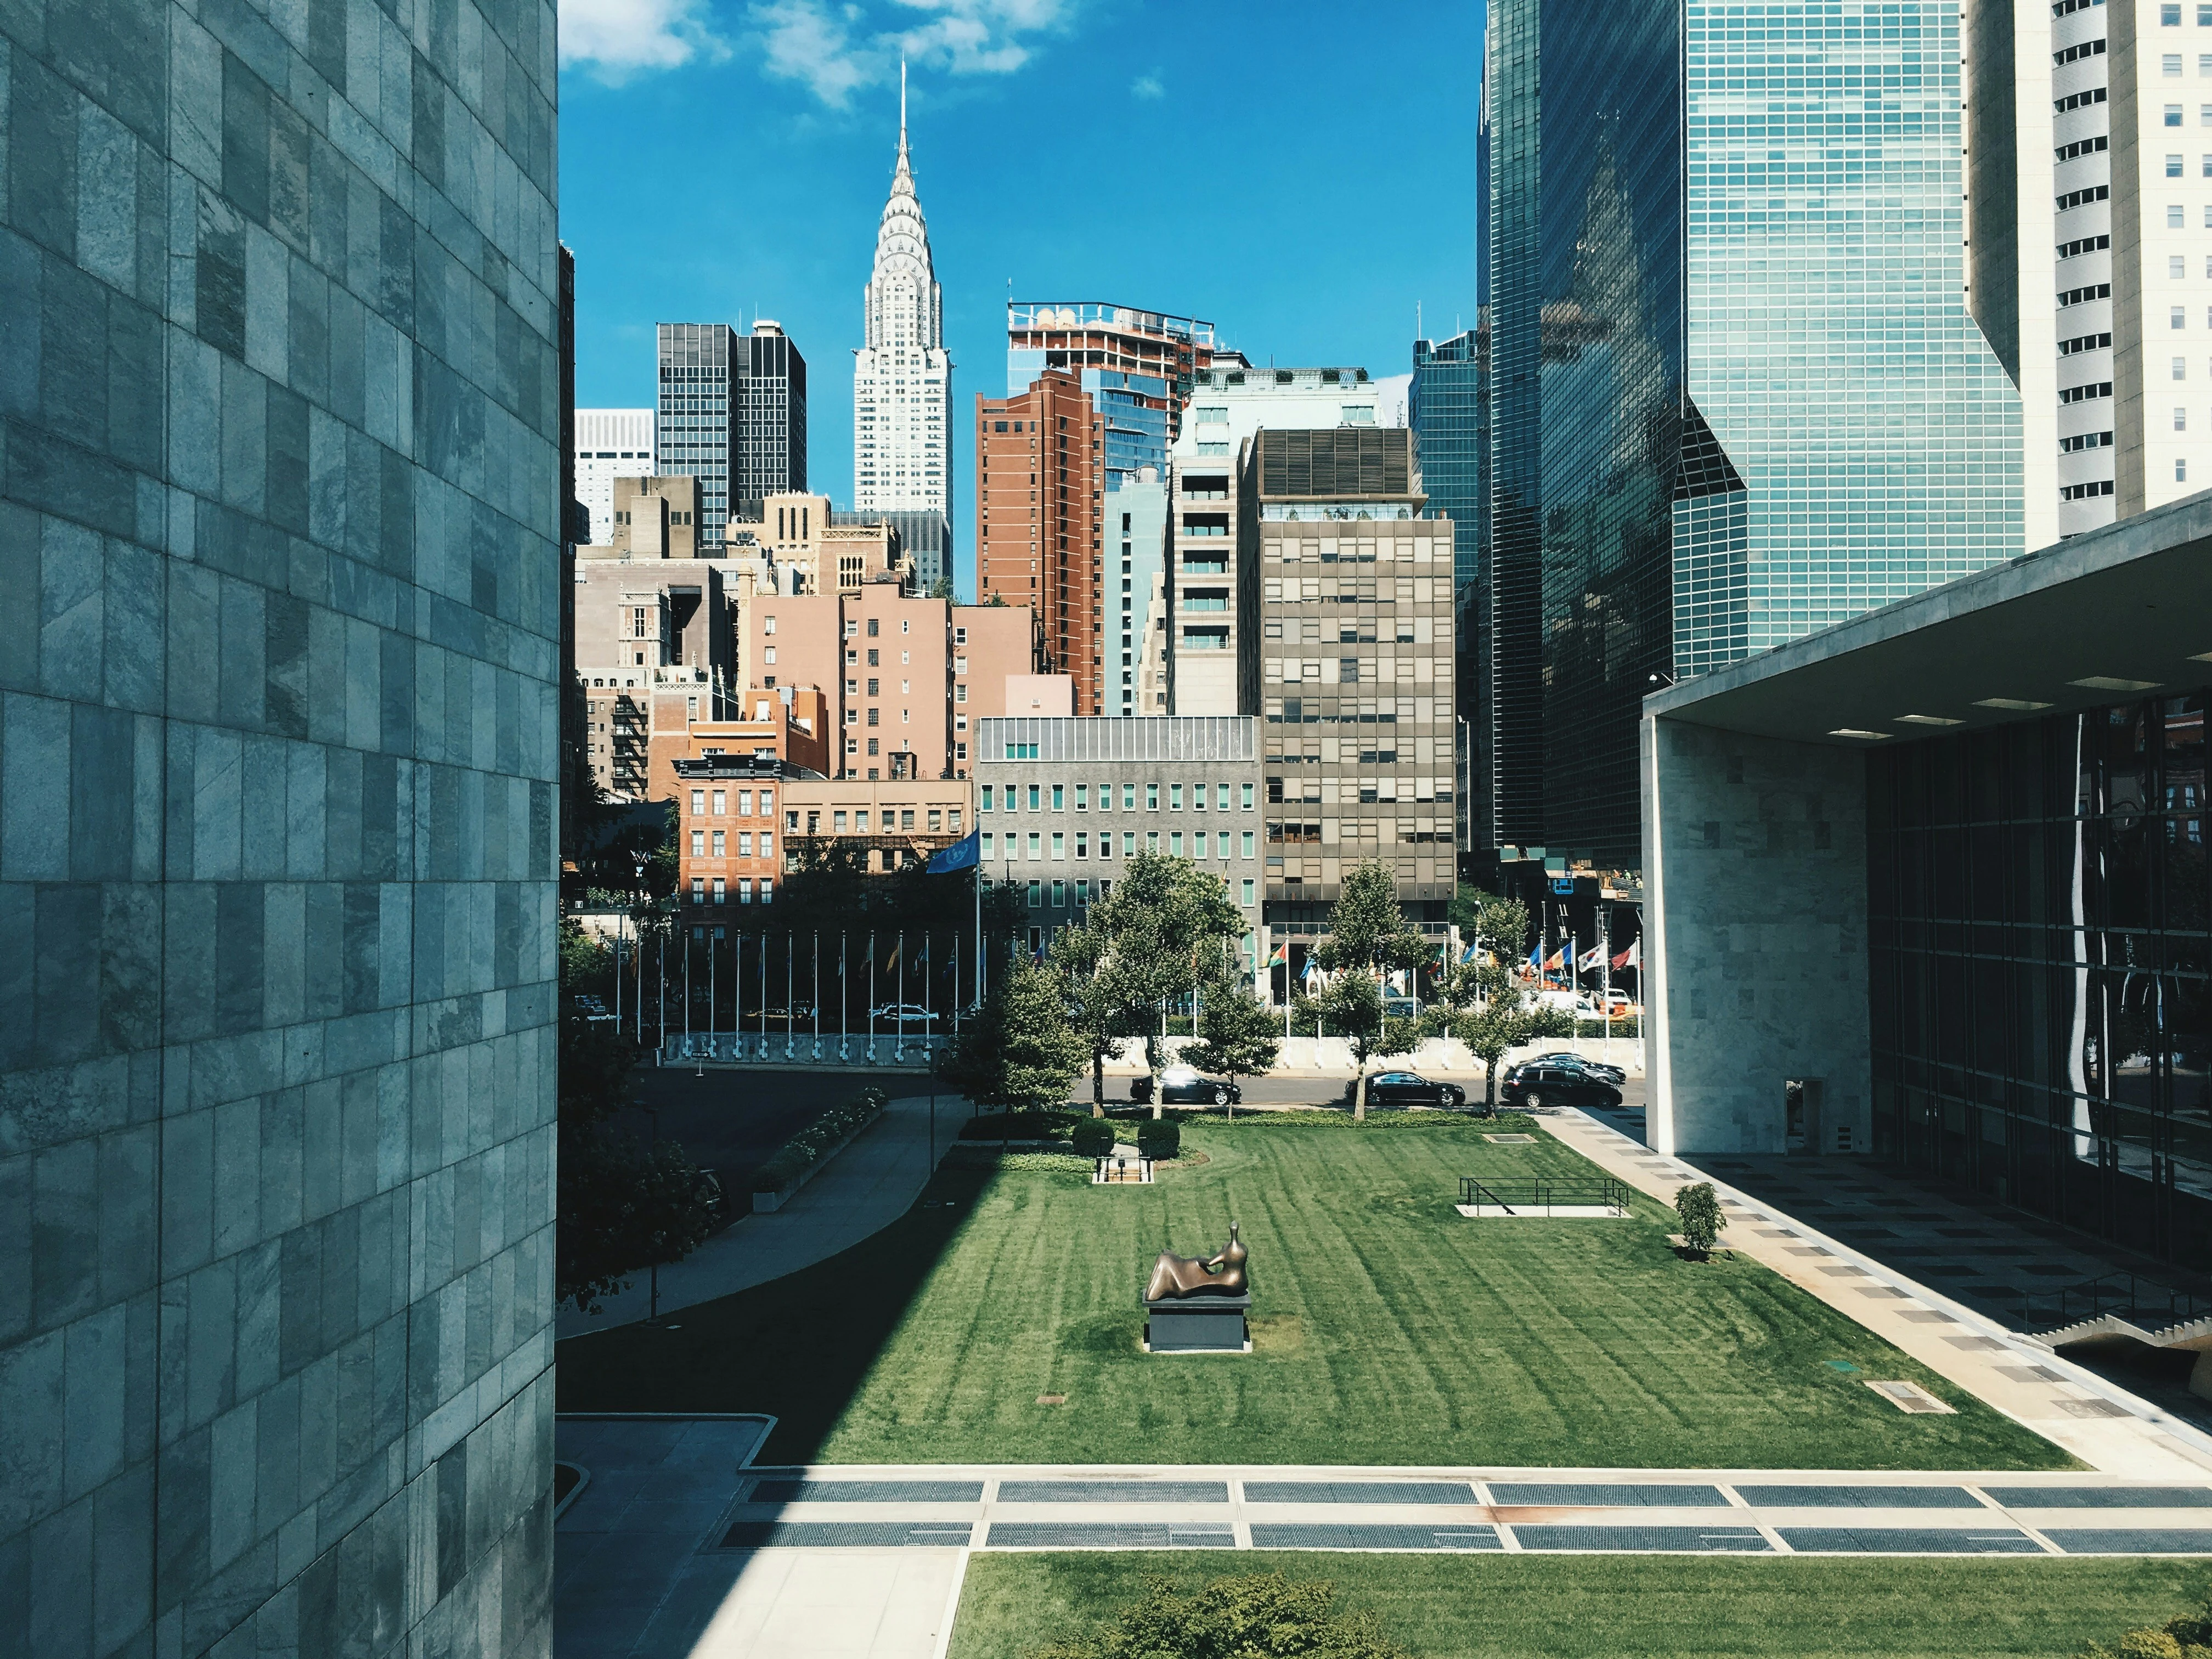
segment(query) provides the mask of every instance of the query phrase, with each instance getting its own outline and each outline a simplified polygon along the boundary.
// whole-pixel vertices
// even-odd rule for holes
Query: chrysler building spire
[[[854,506],[862,512],[951,512],[949,450],[951,364],[943,345],[941,292],[934,276],[926,222],[916,195],[908,139],[905,64],[901,65],[899,135],[893,179],[880,218],[871,279],[864,290],[864,344],[854,355]]]

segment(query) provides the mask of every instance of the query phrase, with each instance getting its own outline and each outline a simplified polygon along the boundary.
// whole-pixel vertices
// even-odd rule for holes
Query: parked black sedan
[[[1622,1098],[1619,1089],[1581,1067],[1533,1060],[1509,1068],[1501,1074],[1499,1093],[1501,1103],[1534,1109],[1556,1106],[1615,1106]]]
[[[1368,1077],[1368,1103],[1372,1106],[1427,1106],[1451,1109],[1463,1109],[1467,1099],[1464,1090],[1455,1085],[1426,1079],[1410,1071],[1389,1071]],[[1346,1085],[1344,1097],[1346,1105],[1355,1103],[1359,1081],[1356,1078]]]
[[[1563,1051],[1535,1056],[1522,1064],[1527,1066],[1556,1066],[1578,1068],[1593,1078],[1609,1084],[1619,1085],[1626,1080],[1626,1073],[1624,1069],[1571,1051]]]
[[[1191,1067],[1179,1065],[1164,1067],[1161,1075],[1161,1103],[1230,1105],[1241,1103],[1241,1091],[1235,1082],[1207,1079]],[[1130,1099],[1136,1103],[1151,1103],[1152,1082],[1149,1076],[1139,1076],[1131,1080]]]

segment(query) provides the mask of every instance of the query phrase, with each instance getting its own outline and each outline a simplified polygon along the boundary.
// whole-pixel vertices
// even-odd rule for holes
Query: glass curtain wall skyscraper
[[[1486,717],[1489,674],[1488,632],[1479,622],[1487,613],[1490,458],[1488,325],[1485,308],[1478,307],[1476,326],[1446,341],[1415,340],[1409,406],[1431,515],[1451,519],[1455,531],[1455,611],[1459,660],[1455,675],[1458,731],[1460,845],[1463,849],[1490,843],[1487,781],[1490,747]]]
[[[654,445],[659,466],[669,475],[697,477],[701,484],[699,546],[720,549],[731,514],[731,482],[737,471],[738,435],[730,416],[738,402],[742,366],[733,374],[733,328],[725,324],[661,323],[657,327],[658,385]]]
[[[1494,817],[1498,838],[1626,866],[1640,857],[1635,749],[1640,700],[1656,678],[1700,673],[2017,553],[2021,532],[2019,396],[1967,312],[1963,289],[1959,22],[1956,9],[1852,0],[1814,10],[1625,0],[1597,14],[1553,0],[1498,0],[1490,21]]]

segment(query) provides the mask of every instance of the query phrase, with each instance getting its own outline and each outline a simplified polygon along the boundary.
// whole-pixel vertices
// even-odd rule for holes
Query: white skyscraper
[[[926,223],[916,197],[909,161],[902,67],[899,143],[894,181],[882,215],[872,276],[865,291],[866,344],[854,354],[854,507],[860,513],[934,512],[951,519],[952,500],[949,424],[952,366],[942,341],[941,291],[933,273]]]
[[[655,475],[655,410],[649,409],[579,409],[575,415],[575,495],[592,513],[592,544],[604,546],[611,540],[612,484],[617,477],[638,477]]]

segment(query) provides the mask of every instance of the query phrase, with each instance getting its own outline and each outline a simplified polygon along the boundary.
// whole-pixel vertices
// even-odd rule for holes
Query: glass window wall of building
[[[2205,692],[1902,745],[1869,757],[1869,817],[1870,985],[1876,1152],[2148,1254],[2197,1266],[2212,1258],[2212,965],[2205,843]]]

